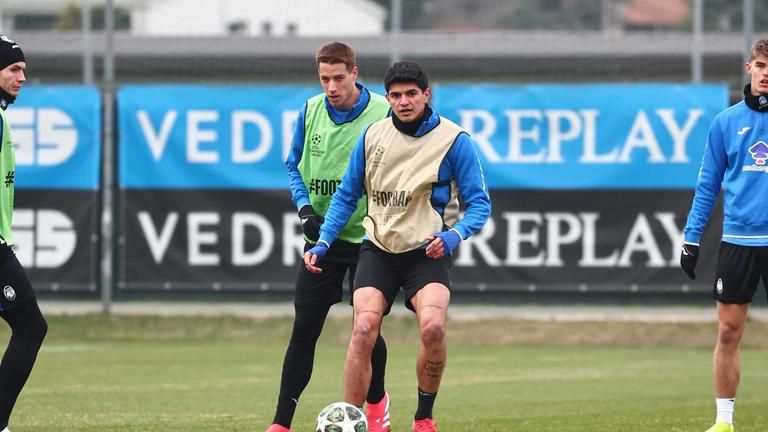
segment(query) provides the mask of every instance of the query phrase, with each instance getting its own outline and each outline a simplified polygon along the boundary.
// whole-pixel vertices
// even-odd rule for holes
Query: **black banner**
[[[613,190],[591,191],[498,190],[492,192],[493,208],[492,219],[481,232],[463,243],[455,261],[454,279],[457,286],[482,290],[655,292],[710,291],[721,233],[722,209],[714,210],[702,242],[703,255],[697,268],[697,281],[690,281],[678,266],[682,234],[693,195],[689,190]]]
[[[187,190],[142,190],[131,189],[123,191],[122,201],[123,205],[119,247],[118,288],[163,289],[235,289],[258,290],[291,289],[303,245],[299,221],[287,191]]]
[[[71,291],[96,292],[98,278],[97,247],[98,219],[97,210],[98,196],[96,191],[17,189],[15,195],[15,207],[13,219],[14,250],[19,260],[24,267],[36,291],[40,292],[53,291]]]
[[[691,283],[678,266],[680,241],[693,192],[669,190],[651,191],[567,191],[499,190],[492,193],[493,217],[482,231],[461,245],[455,257],[454,288],[461,290],[664,292],[708,291],[715,264],[721,214],[718,209],[712,216],[713,223],[702,242],[703,256],[699,264],[697,284]],[[290,290],[303,246],[299,222],[287,191],[181,190],[132,190],[124,190],[117,287],[124,289]]]

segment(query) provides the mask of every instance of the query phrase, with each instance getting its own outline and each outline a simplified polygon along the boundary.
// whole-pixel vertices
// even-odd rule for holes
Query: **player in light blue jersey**
[[[719,335],[714,353],[714,384],[717,412],[715,424],[706,432],[734,432],[733,413],[736,393],[740,378],[739,343],[745,328],[748,308],[761,277],[765,286],[768,281],[768,167],[768,131],[765,126],[768,122],[768,39],[762,39],[752,47],[750,61],[745,65],[751,81],[744,87],[744,100],[718,114],[711,125],[691,209],[684,232],[684,243],[681,255],[681,266],[691,279],[695,279],[694,271],[699,254],[701,236],[721,188],[725,188],[723,231],[713,291],[719,318]]]

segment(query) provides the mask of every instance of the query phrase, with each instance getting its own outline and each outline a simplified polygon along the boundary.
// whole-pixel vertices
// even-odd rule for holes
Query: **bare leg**
[[[450,301],[450,291],[444,285],[437,283],[431,283],[422,288],[411,300],[416,311],[420,330],[421,344],[416,366],[419,388],[427,392],[437,393],[446,363],[447,353],[445,340],[446,330],[447,309]]]
[[[363,287],[354,291],[354,323],[346,358],[344,370],[344,377],[345,401],[356,406],[360,406],[364,404],[371,378],[371,355],[378,336],[384,312],[386,308],[386,301],[382,293],[373,287]]]
[[[748,304],[725,304],[717,301],[719,321],[719,333],[717,342],[714,352],[714,377],[715,397],[720,398],[731,398],[735,397],[740,378],[739,343],[744,333],[748,308]]]

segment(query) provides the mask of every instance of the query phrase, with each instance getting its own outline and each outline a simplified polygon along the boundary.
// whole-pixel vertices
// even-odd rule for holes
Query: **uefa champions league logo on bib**
[[[15,300],[16,296],[15,290],[10,285],[6,285],[3,290],[4,295],[7,300],[11,301]]]

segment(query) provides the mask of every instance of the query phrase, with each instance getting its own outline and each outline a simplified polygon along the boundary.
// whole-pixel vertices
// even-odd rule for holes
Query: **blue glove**
[[[329,248],[329,246],[325,241],[321,240],[316,243],[317,244],[306,252],[316,255],[318,260],[322,258],[327,252]]]
[[[445,255],[450,255],[455,247],[460,243],[461,239],[457,232],[453,230],[449,230],[435,233],[434,236],[443,239],[444,251]]]

